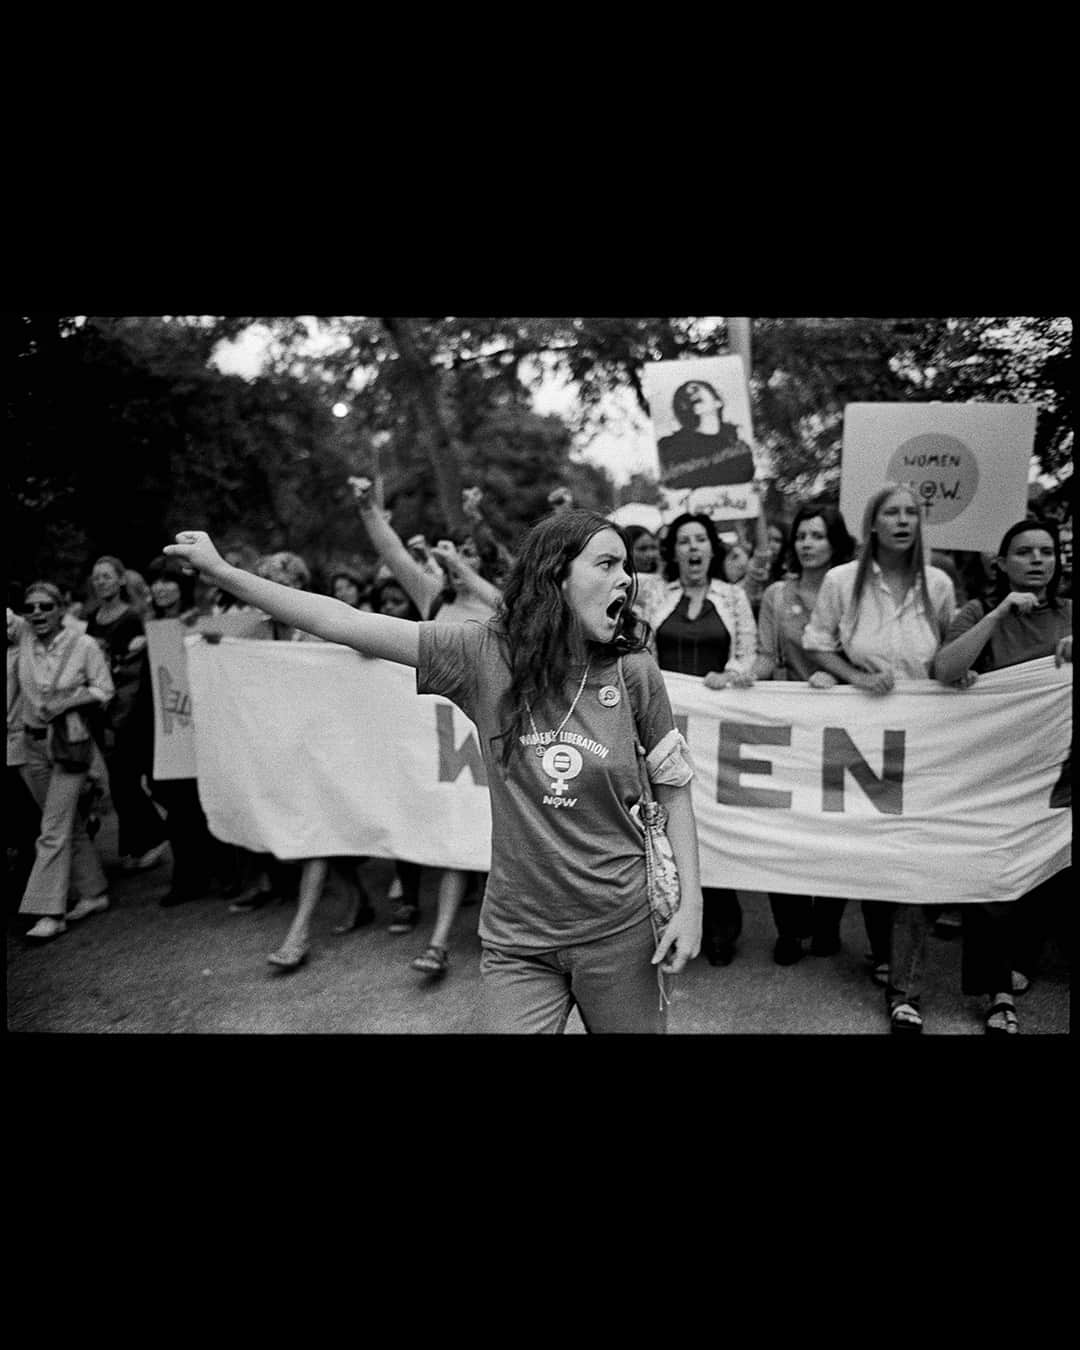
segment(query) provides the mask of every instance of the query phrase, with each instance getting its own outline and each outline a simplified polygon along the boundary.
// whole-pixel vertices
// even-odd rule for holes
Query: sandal
[[[1010,1036],[1019,1034],[1019,1024],[1014,1005],[1008,1001],[1000,999],[993,1003],[987,1011],[984,1022],[986,1033],[990,1035],[1003,1036]]]
[[[392,934],[399,934],[411,932],[419,920],[419,905],[402,903],[393,911],[392,920],[388,927],[387,931]]]
[[[890,1029],[893,1034],[912,1035],[920,1034],[923,1029],[923,1023],[920,1013],[909,1003],[899,1003],[890,1010]]]
[[[448,952],[446,947],[430,945],[422,955],[414,959],[411,963],[412,968],[431,974],[446,974],[449,965]]]
[[[247,914],[252,913],[266,906],[277,896],[273,890],[256,890],[241,895],[229,903],[228,912],[236,914]]]
[[[370,902],[358,906],[350,919],[341,924],[334,927],[332,931],[336,934],[343,935],[369,925],[374,922],[376,915],[374,908]]]
[[[267,959],[268,963],[286,970],[296,969],[308,958],[310,944],[306,941],[286,940],[277,952],[271,954]]]
[[[871,974],[871,978],[874,983],[881,987],[887,987],[889,980],[890,963],[887,960],[874,965]]]

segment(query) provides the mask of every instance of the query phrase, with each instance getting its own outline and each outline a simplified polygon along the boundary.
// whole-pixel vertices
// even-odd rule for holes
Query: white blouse
[[[833,568],[826,573],[803,639],[804,651],[840,652],[851,664],[870,671],[884,663],[898,679],[929,679],[930,664],[957,609],[952,581],[942,570],[928,565],[926,572],[930,609],[928,614],[920,589],[912,585],[898,606],[876,561],[872,559],[857,616],[854,611],[853,599],[857,560]]]

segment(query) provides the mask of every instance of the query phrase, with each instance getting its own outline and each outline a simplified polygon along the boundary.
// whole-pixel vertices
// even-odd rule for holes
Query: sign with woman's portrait
[[[683,509],[704,512],[718,519],[757,516],[759,508],[753,485],[756,463],[748,393],[742,360],[738,355],[651,363],[643,368],[643,380],[656,440],[662,485],[671,492],[685,494]]]

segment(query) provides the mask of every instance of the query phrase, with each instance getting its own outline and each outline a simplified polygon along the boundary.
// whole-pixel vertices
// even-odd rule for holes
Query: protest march
[[[767,896],[775,967],[839,955],[857,913],[882,1033],[909,1038],[934,1029],[925,971],[931,936],[949,926],[961,940],[960,991],[991,1038],[1021,1033],[1021,996],[1039,979],[1048,944],[1070,951],[1072,670],[1070,461],[1055,360],[1072,339],[1069,321],[641,320],[631,385],[639,431],[610,448],[622,479],[569,453],[574,440],[557,416],[510,411],[497,389],[498,320],[480,343],[462,320],[312,319],[302,331],[354,359],[355,381],[316,359],[287,385],[272,362],[242,377],[227,365],[257,326],[240,321],[56,319],[58,339],[84,370],[83,399],[95,398],[99,352],[153,337],[156,381],[174,378],[191,454],[180,456],[135,358],[127,379],[144,446],[161,445],[172,496],[140,495],[146,450],[131,451],[110,502],[85,507],[36,431],[37,405],[17,404],[19,531],[8,601],[8,872],[17,895],[15,959],[114,909],[115,876],[171,870],[162,908],[219,904],[239,922],[275,901],[289,906],[289,930],[264,965],[299,991],[321,957],[320,904],[333,877],[351,896],[341,933],[374,927],[423,937],[407,965],[426,986],[452,983],[455,934],[471,924],[479,937],[479,992],[470,1032],[563,1033],[572,1012],[590,1033],[666,1033],[688,963],[710,966],[722,1002],[725,972],[745,954],[745,894]],[[861,396],[822,413],[798,372],[824,335],[849,337]],[[1013,397],[949,398],[948,380],[980,359],[996,392],[1023,342],[1045,362]],[[609,371],[611,331],[578,319],[564,332],[582,370]],[[372,858],[393,864],[388,913],[372,902],[362,868]],[[896,370],[919,371],[935,398],[896,398]],[[118,860],[107,868],[94,839],[115,816]],[[70,505],[62,527],[43,508],[42,481]],[[800,418],[786,421],[773,395],[780,372]],[[873,324],[886,365],[857,342]],[[201,429],[212,405],[224,429],[218,442]],[[262,477],[236,449],[260,446]],[[418,336],[445,357],[424,368]],[[473,384],[459,380],[454,360],[474,362]],[[226,411],[245,387],[246,422]],[[563,321],[534,329],[538,351]]]

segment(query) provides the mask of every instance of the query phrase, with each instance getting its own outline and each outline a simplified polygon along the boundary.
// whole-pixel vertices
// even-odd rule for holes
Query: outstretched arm
[[[441,590],[440,583],[412,557],[401,538],[385,518],[375,502],[372,481],[366,478],[353,476],[349,480],[360,514],[372,544],[385,564],[416,606],[422,616],[426,618]]]
[[[419,630],[414,622],[355,610],[343,602],[278,584],[227,564],[222,558],[205,532],[190,530],[177,534],[176,543],[165,547],[164,554],[182,558],[204,575],[243,602],[255,606],[279,621],[315,635],[327,641],[350,646],[365,655],[416,667],[419,659]]]

